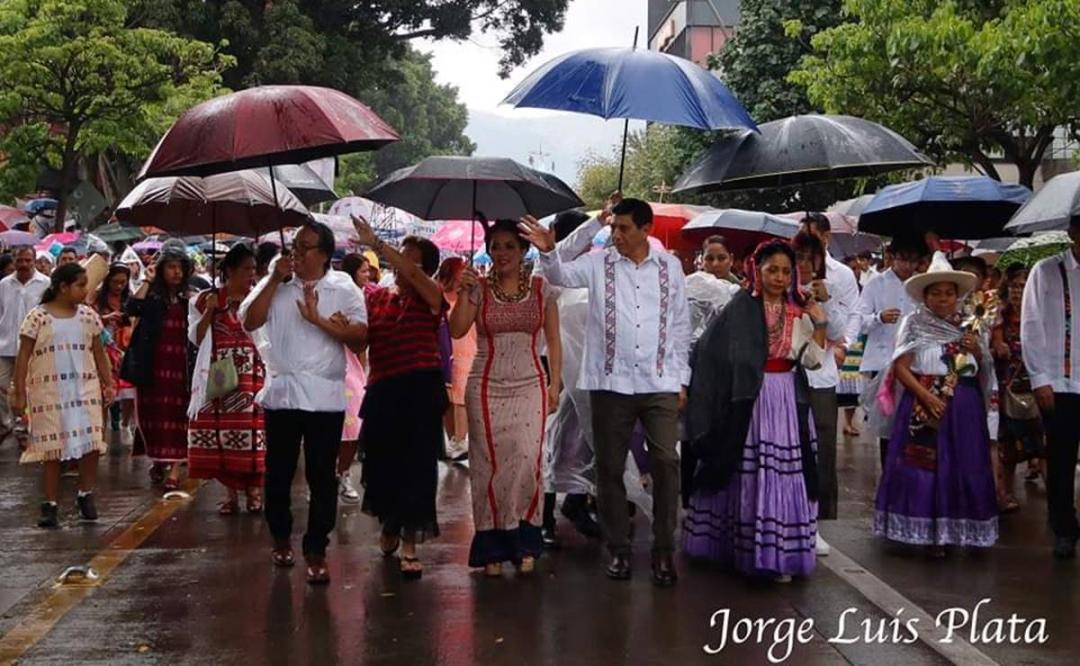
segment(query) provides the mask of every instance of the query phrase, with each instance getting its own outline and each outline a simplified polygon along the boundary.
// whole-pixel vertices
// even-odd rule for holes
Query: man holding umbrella
[[[261,331],[270,344],[264,351],[267,376],[263,390],[255,397],[265,411],[266,457],[265,510],[274,543],[272,556],[275,566],[292,567],[290,490],[302,442],[310,497],[307,532],[302,540],[309,584],[328,583],[329,577],[325,556],[329,534],[335,526],[337,506],[336,464],[346,405],[344,344],[359,350],[366,345],[367,317],[364,296],[352,281],[334,279],[328,275],[335,242],[330,228],[311,220],[296,233],[291,253],[276,257],[269,272],[241,305],[240,314],[246,332]]]
[[[591,306],[587,319],[584,358],[578,387],[590,392],[598,483],[598,501],[603,535],[612,557],[605,573],[611,578],[622,580],[630,578],[630,520],[623,477],[630,438],[635,422],[640,420],[647,433],[654,485],[654,504],[652,581],[659,586],[672,586],[677,579],[673,561],[675,523],[679,500],[679,461],[675,446],[678,435],[678,413],[685,400],[685,387],[690,383],[689,352],[690,330],[689,311],[681,265],[675,257],[651,248],[647,238],[652,227],[652,210],[647,202],[626,198],[602,215],[611,217],[613,248],[565,262],[556,251],[554,232],[543,227],[530,217],[523,218],[520,229],[541,252],[540,262],[546,278],[555,286],[588,289]]]

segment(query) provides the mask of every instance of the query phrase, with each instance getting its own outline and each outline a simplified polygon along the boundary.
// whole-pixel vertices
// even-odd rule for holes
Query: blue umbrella
[[[48,198],[39,198],[28,201],[24,207],[24,210],[32,215],[37,215],[43,210],[56,209],[58,206],[58,202],[56,199]]]
[[[717,76],[692,62],[657,51],[610,47],[574,51],[555,58],[526,77],[503,101],[516,107],[554,109],[611,118],[632,119],[691,127],[704,130],[737,129],[757,130],[757,126],[742,105]],[[623,156],[625,157],[626,131],[624,126]],[[620,168],[620,189],[622,182],[622,172]]]
[[[909,233],[919,234],[932,231],[945,238],[967,240],[1001,236],[1004,225],[1016,211],[1031,195],[1031,191],[1025,186],[1003,183],[985,176],[933,176],[919,180],[886,187],[877,193],[860,215],[858,226],[860,231],[888,236]]]

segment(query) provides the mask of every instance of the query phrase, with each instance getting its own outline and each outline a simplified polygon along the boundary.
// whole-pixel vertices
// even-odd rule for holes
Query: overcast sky
[[[646,5],[645,0],[570,0],[563,32],[546,36],[542,53],[511,73],[509,79],[500,79],[497,72],[500,53],[496,39],[480,34],[465,42],[424,43],[419,47],[434,54],[433,62],[439,83],[448,83],[458,87],[460,100],[470,109],[470,122],[466,132],[477,145],[477,154],[510,157],[528,165],[530,154],[537,160],[537,168],[552,169],[572,186],[576,180],[578,161],[590,151],[606,154],[611,152],[621,136],[622,122],[568,113],[513,109],[499,104],[506,94],[531,71],[556,56],[575,49],[605,46],[630,46],[635,27],[640,25],[639,47],[647,42]]]

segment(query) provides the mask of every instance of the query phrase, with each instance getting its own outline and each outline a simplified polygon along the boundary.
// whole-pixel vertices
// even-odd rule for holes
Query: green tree
[[[373,85],[357,95],[386,121],[400,132],[401,139],[375,152],[351,155],[339,160],[338,192],[360,194],[375,182],[396,169],[411,165],[431,155],[470,155],[476,147],[464,133],[468,120],[467,109],[457,101],[457,87],[435,83],[430,55],[407,47],[402,58],[389,63],[386,83]]]
[[[811,40],[814,50],[791,75],[791,81],[806,88],[810,100],[831,112],[844,112],[881,122],[901,133],[940,163],[960,160],[979,167],[989,176],[1000,179],[993,157],[1000,156],[1017,167],[1021,184],[1030,185],[1058,126],[1076,135],[1080,110],[1080,0],[946,0],[844,0],[844,12],[855,20],[819,33]]]
[[[807,99],[804,89],[787,80],[789,73],[798,66],[800,59],[811,51],[811,39],[816,33],[840,24],[843,20],[840,10],[842,0],[742,0],[740,7],[740,23],[734,37],[726,43],[722,51],[710,57],[709,66],[721,72],[725,82],[757,122],[761,123],[789,116],[822,111]]]
[[[219,92],[220,73],[231,60],[216,53],[212,45],[183,38],[161,30],[124,27],[127,3],[121,0],[11,0],[0,5],[0,78],[5,84],[0,96],[0,118],[7,128],[27,128],[15,133],[27,154],[51,155],[62,176],[61,200],[56,223],[62,228],[65,210],[65,198],[77,182],[77,162],[81,156],[107,150],[144,157],[176,113],[191,102]],[[7,166],[18,166],[20,179],[28,173],[18,158]]]
[[[374,0],[366,2],[343,0],[132,0],[131,24],[164,28],[212,43],[225,42],[226,52],[237,57],[238,65],[226,74],[226,84],[235,88],[271,83],[308,83],[358,92],[384,73],[382,65],[402,57],[409,42],[421,38],[466,40],[475,33],[497,38],[502,52],[500,71],[504,75],[540,51],[545,33],[561,31],[568,0]]]

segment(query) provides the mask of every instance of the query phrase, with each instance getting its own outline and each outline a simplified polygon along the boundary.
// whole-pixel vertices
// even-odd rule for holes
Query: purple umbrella
[[[146,240],[135,244],[131,247],[138,253],[150,253],[159,251],[163,244],[161,241],[153,240]]]
[[[15,230],[0,232],[0,241],[5,247],[32,246],[39,242],[39,239],[33,234],[26,232]]]

